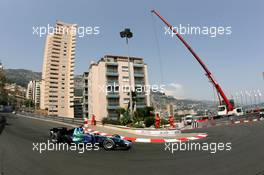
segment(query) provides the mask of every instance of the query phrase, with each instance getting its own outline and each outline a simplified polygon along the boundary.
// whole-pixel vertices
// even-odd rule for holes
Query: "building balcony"
[[[119,93],[115,92],[108,92],[107,94],[107,98],[119,98]],[[119,105],[119,104],[118,103],[118,105]]]
[[[118,63],[116,62],[106,62],[106,65],[109,66],[118,66]]]
[[[144,77],[144,72],[134,72],[134,77]]]
[[[108,110],[111,109],[109,110],[114,109],[119,109],[120,107],[119,103],[108,103],[107,108]]]
[[[145,98],[146,96],[146,94],[142,92],[143,93],[137,93],[136,96],[138,98]]]
[[[107,85],[118,85],[118,80],[107,80]]]
[[[146,106],[146,104],[144,103],[136,103],[136,108],[145,108]]]
[[[144,64],[136,63],[134,63],[133,66],[136,67],[143,68],[144,66]]]
[[[118,72],[116,71],[109,71],[109,69],[106,73],[107,76],[118,76]]]
[[[138,86],[136,85],[143,86],[145,85],[145,82],[143,81],[135,81],[135,85]]]

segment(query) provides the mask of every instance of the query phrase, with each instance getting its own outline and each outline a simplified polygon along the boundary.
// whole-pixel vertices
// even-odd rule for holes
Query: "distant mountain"
[[[172,104],[173,105],[179,110],[185,110],[192,109],[196,111],[198,111],[206,109],[211,109],[213,106],[213,102],[211,101],[198,100],[182,99],[177,99],[171,96],[166,95],[165,93],[157,92],[152,92],[150,93],[151,103],[155,109],[161,110],[165,110],[166,109],[168,104]]]
[[[21,86],[26,88],[29,81],[34,80],[41,80],[41,72],[34,72],[30,70],[20,69],[4,69],[8,84],[9,83],[15,83]]]
[[[32,80],[41,80],[41,77],[42,73],[40,72],[35,72],[30,70],[22,69],[4,69],[8,84],[9,83],[16,83],[16,84],[21,86],[27,88],[28,82]],[[75,89],[75,95],[78,96],[82,96],[82,75],[77,75],[74,77]]]

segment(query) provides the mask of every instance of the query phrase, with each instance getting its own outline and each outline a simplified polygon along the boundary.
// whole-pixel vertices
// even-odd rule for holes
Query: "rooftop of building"
[[[108,58],[114,59],[113,62],[122,61],[127,62],[128,58],[128,56],[114,55],[105,55],[105,56],[101,58],[101,59],[96,62],[92,61],[89,67],[90,70],[91,66],[96,65],[97,65],[101,62],[106,62]],[[141,57],[129,56],[130,62],[135,62],[135,61],[140,64],[145,64],[144,61],[145,60]]]
[[[77,24],[68,23],[60,21],[61,20],[56,20],[56,24],[60,25],[69,26],[77,26]]]
[[[104,58],[101,59],[108,58],[115,58],[127,60],[128,59],[128,56],[114,55],[105,55]],[[143,61],[143,58],[141,57],[129,56],[130,59],[133,60],[138,60]]]

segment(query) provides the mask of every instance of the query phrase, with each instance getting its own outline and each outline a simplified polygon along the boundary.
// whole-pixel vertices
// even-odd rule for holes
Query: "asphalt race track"
[[[214,154],[207,151],[178,151],[173,154],[169,151],[165,151],[165,144],[143,144],[135,143],[132,150],[127,151],[119,150],[107,152],[103,150],[95,151],[87,151],[82,154],[75,151],[48,151],[41,153],[33,150],[33,142],[47,142],[49,128],[58,126],[58,124],[31,119],[22,118],[11,114],[6,115],[7,121],[6,127],[0,136],[0,175],[71,175],[75,174],[90,175],[118,175],[133,174],[137,175],[144,174],[153,174],[194,175],[260,175],[264,174],[264,121],[230,126],[225,126],[203,129],[196,129],[200,132],[205,132],[209,135],[204,139],[198,140],[197,143],[232,142],[232,151],[220,151]]]

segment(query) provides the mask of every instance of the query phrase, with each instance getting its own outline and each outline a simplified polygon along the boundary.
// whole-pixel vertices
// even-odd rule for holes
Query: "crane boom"
[[[206,73],[206,74],[208,78],[213,84],[219,94],[220,94],[224,101],[227,106],[228,111],[232,111],[234,108],[234,107],[231,103],[226,96],[224,92],[216,80],[214,79],[212,74],[207,67],[203,62],[199,56],[198,56],[190,46],[183,38],[165,19],[156,11],[155,10],[151,10],[151,12],[155,14],[157,16],[170,28],[172,32],[176,34],[176,35],[187,48],[198,62],[202,67]]]

